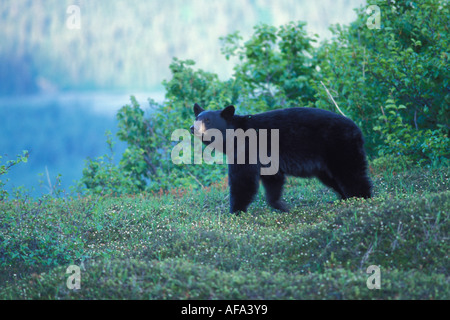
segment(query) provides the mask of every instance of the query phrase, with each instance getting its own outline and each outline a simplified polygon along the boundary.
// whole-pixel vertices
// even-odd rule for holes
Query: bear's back
[[[285,139],[290,140],[288,136],[295,138],[306,138],[313,139],[322,138],[328,140],[329,137],[332,140],[341,136],[347,139],[356,136],[362,136],[360,129],[356,125],[353,121],[346,117],[329,111],[315,108],[300,107],[295,108],[279,109],[253,115],[241,116],[246,120],[242,124],[243,129],[279,129],[280,137]]]
[[[364,143],[361,131],[353,121],[341,115],[321,109],[301,107],[296,108],[280,109],[257,114],[245,116],[237,116],[235,123],[236,128],[249,129],[268,129],[268,133],[273,129],[279,129],[279,137],[278,141],[280,160],[280,167],[283,172],[297,176],[310,176],[324,169],[331,160],[342,158],[346,154],[354,154],[362,149]],[[268,137],[269,149],[271,139]]]

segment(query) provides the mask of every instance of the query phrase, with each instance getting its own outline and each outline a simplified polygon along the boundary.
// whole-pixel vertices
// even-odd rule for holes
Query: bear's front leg
[[[241,211],[245,212],[252,201],[258,190],[259,184],[259,169],[257,165],[230,164],[228,173],[230,190],[230,213],[237,213]]]

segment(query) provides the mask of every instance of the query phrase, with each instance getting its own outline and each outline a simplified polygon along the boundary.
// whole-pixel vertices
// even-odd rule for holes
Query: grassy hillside
[[[42,199],[36,202],[14,201],[0,203],[0,298],[5,299],[449,299],[449,253],[450,171],[445,168],[413,170],[401,172],[389,172],[380,167],[374,171],[375,197],[369,200],[336,201],[335,195],[314,180],[291,179],[286,188],[285,199],[293,208],[289,214],[270,211],[261,191],[248,213],[238,216],[228,215],[228,193],[225,181],[201,192],[174,190],[167,194],[145,194],[120,198]],[[81,267],[81,290],[69,290],[66,285],[67,277],[66,270],[71,263]],[[367,277],[366,270],[371,264],[381,267],[381,290],[369,290],[366,285]]]

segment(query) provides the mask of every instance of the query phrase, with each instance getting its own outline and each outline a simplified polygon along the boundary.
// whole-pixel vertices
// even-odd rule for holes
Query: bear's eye
[[[209,125],[210,121],[209,119],[205,119],[204,121],[207,125],[208,123]]]

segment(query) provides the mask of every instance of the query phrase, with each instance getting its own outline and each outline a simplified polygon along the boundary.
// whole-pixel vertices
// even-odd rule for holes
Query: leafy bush
[[[269,110],[274,108],[300,106],[315,101],[315,91],[310,84],[311,79],[316,79],[316,63],[312,43],[317,41],[308,36],[305,29],[306,23],[302,22],[296,23],[292,22],[278,28],[264,24],[254,26],[254,34],[249,40],[242,44],[242,37],[236,32],[222,38],[223,46],[222,52],[226,58],[235,57],[240,59],[234,70],[234,77],[241,85],[242,105],[251,112],[260,112]]]
[[[20,163],[26,163],[28,160],[29,155],[28,151],[24,150],[21,155],[17,155],[17,158],[14,160],[8,160],[5,165],[0,163],[0,178],[5,175],[10,171],[12,167]],[[4,188],[5,185],[8,180],[0,180],[0,201],[2,201],[8,197],[8,193]],[[4,157],[0,156],[0,160]]]
[[[448,162],[448,157],[450,152],[448,148],[450,141],[446,133],[442,129],[434,130],[428,129],[420,130],[416,130],[409,124],[404,122],[402,117],[400,111],[407,108],[403,105],[397,106],[394,101],[389,99],[385,108],[386,111],[382,108],[383,115],[379,117],[383,125],[373,127],[375,131],[380,131],[381,135],[384,139],[384,143],[380,144],[378,148],[380,156],[397,155],[404,161],[409,161],[411,164],[415,162],[419,164],[435,162]]]
[[[335,26],[331,29],[334,35],[333,40],[323,43],[318,49],[317,58],[321,69],[320,74],[323,81],[333,94],[334,98],[348,116],[363,129],[370,155],[376,155],[383,147],[382,142],[385,137],[378,131],[373,131],[374,126],[380,126],[381,107],[389,97],[405,107],[398,111],[402,117],[402,121],[416,130],[449,130],[450,76],[448,65],[449,32],[446,21],[450,13],[448,2],[439,0],[427,0],[423,1],[368,1],[379,7],[381,12],[381,29],[369,29],[366,24],[368,17],[364,7],[357,9],[357,20],[348,26]],[[316,106],[320,108],[334,108],[320,84],[313,81],[312,84],[318,91]],[[428,162],[431,157],[425,157]]]
[[[142,187],[142,182],[130,176],[129,172],[124,170],[115,164],[114,159],[115,154],[114,149],[114,144],[110,132],[106,132],[106,136],[110,154],[106,154],[95,159],[87,159],[85,168],[83,170],[83,177],[78,183],[75,189],[81,193],[94,194],[111,194],[132,194],[138,192]]]

